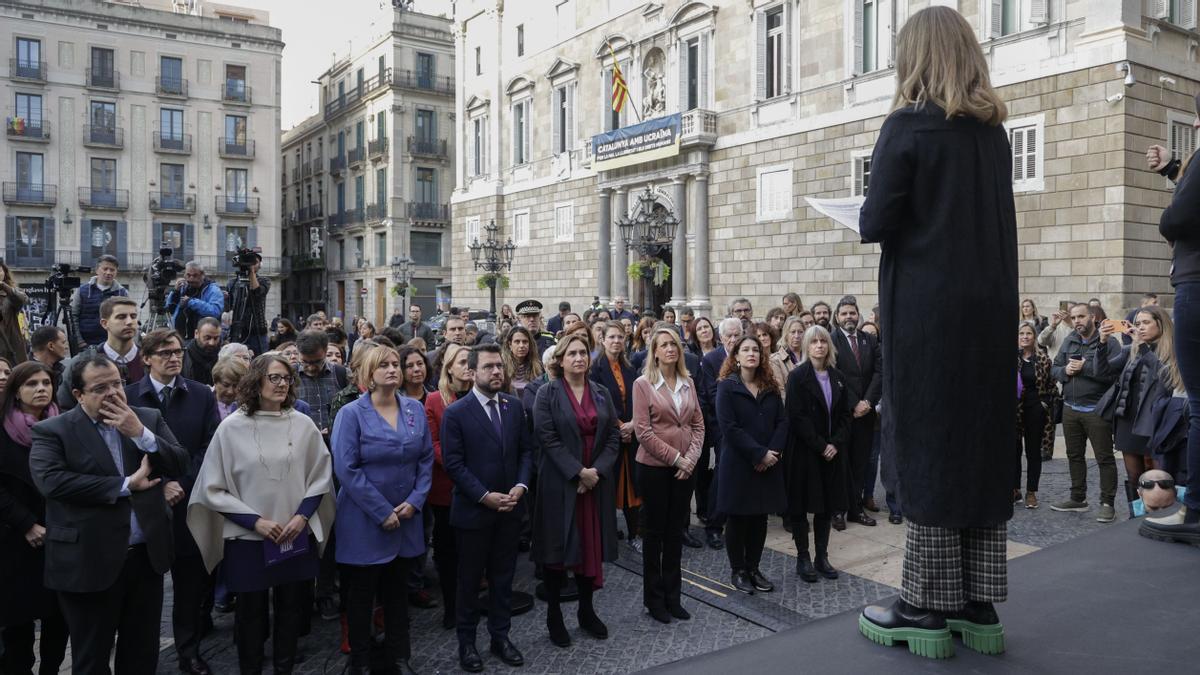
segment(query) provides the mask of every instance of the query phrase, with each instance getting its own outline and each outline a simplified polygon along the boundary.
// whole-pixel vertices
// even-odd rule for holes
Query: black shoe
[[[227,602],[214,602],[214,608],[218,613],[227,614],[234,611],[236,602],[236,597],[234,596]]]
[[[755,589],[760,592],[772,592],[774,588],[773,584],[763,575],[759,569],[756,568],[749,571],[749,576]]]
[[[846,524],[844,514],[839,513],[832,516],[831,523],[833,529],[839,531],[844,531],[846,528]]]
[[[989,602],[968,601],[964,607],[956,612],[944,614],[949,630],[960,634],[965,646],[980,653],[991,655],[1003,653],[1005,649],[1004,631],[993,604]]]
[[[395,675],[416,675],[416,671],[413,670],[407,659],[401,659],[403,660],[398,660],[393,664],[392,673]]]
[[[1166,516],[1146,517],[1139,527],[1139,534],[1144,537],[1160,541],[1186,543],[1196,546],[1200,546],[1200,513],[1182,507],[1176,511]]]
[[[460,666],[464,671],[473,673],[482,672],[484,669],[484,664],[475,646],[473,645],[459,645],[459,662]]]
[[[584,610],[582,608],[577,611],[577,618],[581,629],[596,639],[604,640],[608,638],[609,634],[606,624],[598,617],[593,609]]]
[[[806,552],[798,555],[796,566],[796,574],[800,576],[803,581],[810,583],[817,582],[819,577],[808,553]]]
[[[682,535],[682,543],[686,546],[692,548],[703,548],[703,543],[687,528],[685,528]]]
[[[193,659],[181,659],[179,663],[179,670],[190,675],[210,675],[211,672],[207,663],[201,657],[197,657]]]
[[[868,511],[875,513],[878,513],[880,510],[874,498],[875,497],[867,497],[863,502],[863,508]]]
[[[747,572],[740,569],[734,569],[731,575],[731,584],[736,590],[749,595],[753,594],[755,590],[754,583]]]
[[[322,620],[334,620],[340,618],[340,612],[333,597],[323,597],[316,600],[317,609]]]
[[[724,548],[725,544],[724,539],[720,531],[715,530],[707,532],[707,543],[710,548],[716,550],[720,550]]]
[[[668,611],[673,618],[680,620],[689,620],[691,617],[690,613],[679,604],[668,605]]]
[[[651,617],[657,621],[664,624],[670,624],[672,620],[670,614],[665,607],[647,607],[647,610]]]
[[[833,580],[837,579],[839,575],[836,569],[832,567],[828,559],[827,555],[819,555],[816,558],[814,565],[815,569],[819,574],[827,579]]]
[[[408,593],[408,600],[409,604],[415,607],[423,609],[429,609],[437,607],[438,603],[428,591],[424,590],[419,590]]]
[[[888,523],[896,525],[903,523],[903,518],[901,514],[895,513],[890,513],[888,519]]]
[[[571,638],[565,626],[560,606],[548,607],[546,624],[550,640],[555,645],[561,648],[565,648],[571,646]]]
[[[529,552],[531,549],[531,540],[523,538],[519,540],[518,547],[519,552]]]
[[[864,512],[860,512],[850,516],[848,520],[866,526],[876,526],[876,522],[875,519],[869,516]]]
[[[938,613],[913,607],[899,598],[890,608],[874,605],[864,608],[859,620],[859,631],[867,638],[879,644],[890,646],[898,642],[905,642],[912,653],[929,658],[948,658],[953,655],[953,641],[946,619]]]
[[[490,646],[490,650],[492,654],[498,657],[506,664],[510,666],[517,667],[524,665],[524,659],[521,653],[507,637],[502,640],[492,640]]]
[[[448,611],[443,614],[441,621],[442,628],[446,630],[452,629],[456,627],[456,618],[454,613]]]

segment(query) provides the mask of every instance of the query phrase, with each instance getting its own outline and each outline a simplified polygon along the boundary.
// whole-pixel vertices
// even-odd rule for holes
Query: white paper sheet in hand
[[[866,198],[860,196],[845,198],[820,198],[806,197],[806,201],[818,212],[856,233],[860,233],[859,222],[860,211]]]

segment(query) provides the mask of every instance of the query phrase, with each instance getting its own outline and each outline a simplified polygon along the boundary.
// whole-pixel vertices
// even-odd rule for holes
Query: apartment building
[[[141,273],[163,245],[172,248],[176,259],[200,261],[211,276],[221,278],[233,272],[226,253],[242,246],[261,247],[267,277],[278,272],[280,250],[277,182],[281,37],[264,12],[196,0],[121,2],[94,0],[4,0],[0,2],[0,43],[9,53],[0,62],[0,81],[5,111],[5,133],[0,141],[4,258],[24,285],[41,283],[54,262],[92,267],[96,258],[109,253],[121,260],[120,280],[137,300],[146,297]],[[268,312],[278,311],[278,294],[268,297]]]
[[[453,184],[454,138],[453,109],[455,59],[450,19],[390,6],[384,9],[383,31],[351,54],[336,57],[332,66],[316,78],[320,99],[319,112],[283,135],[281,160],[285,222],[284,251],[291,260],[283,297],[288,316],[301,316],[321,308],[347,319],[363,315],[382,327],[394,310],[409,302],[420,304],[431,317],[440,294],[448,293],[450,276],[449,199]],[[392,267],[396,258],[409,259],[409,290],[403,297],[396,292]]]
[[[1170,182],[1145,170],[1145,148],[1155,142],[1184,157],[1196,149],[1193,95],[1200,91],[1195,3],[1184,0],[612,0],[606,2],[461,0],[455,3],[457,66],[456,122],[465,143],[458,149],[452,246],[455,302],[485,305],[468,247],[489,220],[518,245],[504,298],[579,302],[620,295],[656,307],[667,305],[723,314],[728,301],[745,296],[764,312],[786,291],[798,291],[806,303],[853,294],[867,307],[876,300],[879,250],[810,208],[804,197],[850,197],[869,191],[870,153],[895,90],[894,37],[909,15],[934,3],[954,7],[974,26],[999,90],[1008,103],[1019,233],[1022,293],[1046,309],[1066,299],[1100,298],[1108,308],[1130,307],[1144,291],[1168,293],[1169,250],[1156,233],[1157,216],[1170,199]],[[629,224],[642,209],[678,220],[673,239],[640,249],[626,246]],[[631,105],[613,112],[614,58],[628,84]]]

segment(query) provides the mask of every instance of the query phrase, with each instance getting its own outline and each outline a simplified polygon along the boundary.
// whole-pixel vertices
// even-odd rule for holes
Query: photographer
[[[80,338],[87,347],[102,344],[107,338],[107,333],[100,324],[100,304],[110,297],[118,296],[127,297],[129,291],[117,281],[118,267],[118,259],[111,255],[102,255],[96,262],[96,273],[86,284],[75,290],[71,300],[71,309],[76,318]]]
[[[186,263],[184,278],[168,296],[166,300],[166,310],[171,313],[175,328],[188,340],[193,337],[200,320],[207,316],[219,318],[224,305],[224,296],[220,287],[213,281],[207,278],[203,268],[196,260]]]
[[[268,329],[266,317],[265,298],[270,289],[270,280],[257,276],[262,263],[262,255],[256,251],[245,249],[238,252],[240,264],[248,263],[251,256],[255,259],[253,263],[245,267],[245,280],[248,293],[244,305],[238,306],[235,289],[240,280],[241,274],[230,280],[225,289],[230,302],[230,308],[233,312],[230,335],[230,341],[246,344],[257,355],[264,353],[268,350]]]

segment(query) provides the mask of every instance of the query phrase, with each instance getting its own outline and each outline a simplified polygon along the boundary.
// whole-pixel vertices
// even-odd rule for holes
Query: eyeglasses
[[[1160,488],[1166,490],[1173,490],[1175,487],[1175,482],[1173,478],[1157,479],[1143,479],[1139,481],[1139,486],[1144,490],[1152,490],[1156,485]]]
[[[121,380],[117,380],[111,382],[98,384],[83,390],[87,393],[95,395],[98,395],[106,393],[110,391],[122,390],[124,386]]]
[[[290,386],[294,380],[291,375],[282,375],[277,373],[267,374],[267,378],[270,383],[277,386],[285,383]]]
[[[177,349],[165,350],[157,350],[153,355],[168,360],[172,358],[182,357],[184,353],[183,349],[175,348]]]

